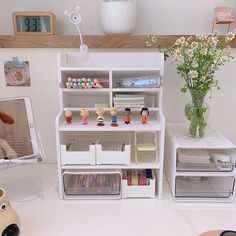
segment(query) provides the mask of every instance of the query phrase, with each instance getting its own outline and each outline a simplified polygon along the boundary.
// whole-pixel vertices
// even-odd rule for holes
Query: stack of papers
[[[114,106],[118,108],[141,108],[145,107],[144,99],[144,95],[139,95],[121,94],[115,94],[117,95],[113,98],[114,104]]]

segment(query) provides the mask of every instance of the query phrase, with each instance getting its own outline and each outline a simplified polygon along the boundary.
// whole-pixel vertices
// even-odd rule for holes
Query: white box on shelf
[[[87,151],[68,151],[66,145],[61,145],[61,164],[64,165],[69,165],[84,164],[95,165],[96,163],[95,145],[89,145],[89,150]]]
[[[102,145],[100,144],[96,144],[96,158],[97,164],[118,164],[123,165],[121,164],[128,165],[130,164],[131,154],[131,145],[124,145],[124,146],[123,150],[112,151],[103,151],[102,149]]]
[[[122,198],[155,198],[156,188],[156,179],[154,173],[153,175],[153,179],[150,179],[149,185],[128,185],[128,183],[127,179],[122,179]]]

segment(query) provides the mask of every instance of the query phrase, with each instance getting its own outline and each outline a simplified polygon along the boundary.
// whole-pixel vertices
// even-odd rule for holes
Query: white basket
[[[102,147],[102,144],[96,144],[96,154],[97,164],[119,164],[128,165],[130,164],[131,154],[131,146],[130,144],[124,145],[124,146],[123,150],[119,151],[121,150],[113,151],[114,150],[108,151],[104,151]]]
[[[89,150],[87,151],[68,151],[66,147],[66,145],[61,145],[61,161],[62,165],[67,165],[72,164],[76,165],[77,164],[82,164],[86,165],[87,164],[93,165],[97,164],[95,162],[95,145],[89,145]]]
[[[150,181],[149,185],[140,185],[136,186],[132,185],[128,185],[126,179],[122,179],[122,198],[155,198],[156,186],[156,179],[154,174],[152,172],[153,179],[150,179]]]

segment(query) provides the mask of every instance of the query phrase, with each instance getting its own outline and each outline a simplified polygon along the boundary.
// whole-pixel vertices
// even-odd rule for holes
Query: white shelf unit
[[[166,124],[165,149],[165,171],[174,201],[219,202],[232,202],[234,193],[235,179],[236,147],[222,135],[210,127],[208,126],[204,137],[199,139],[195,139],[188,136],[188,128],[187,124],[177,123]],[[213,158],[217,155],[223,157],[227,157],[227,163],[215,162]],[[187,155],[183,156],[181,154],[183,150],[187,150]],[[190,156],[192,152],[195,156],[194,157]]]
[[[59,193],[61,199],[118,199],[122,197],[122,170],[138,170],[151,169],[155,177],[151,182],[152,186],[147,186],[147,193],[145,196],[145,190],[144,186],[135,186],[132,191],[131,197],[135,197],[135,190],[137,193],[136,197],[143,197],[148,196],[154,192],[155,197],[161,199],[162,195],[164,145],[165,125],[165,120],[162,110],[162,99],[163,93],[162,82],[164,70],[164,58],[163,53],[153,52],[90,52],[88,61],[81,61],[78,53],[74,52],[58,53],[58,73],[59,83],[65,85],[66,81],[68,77],[83,78],[81,77],[96,79],[108,80],[108,86],[101,89],[73,89],[59,88],[60,106],[60,113],[56,120],[57,157],[58,163]],[[120,172],[120,194],[91,194],[81,196],[79,191],[74,191],[73,197],[66,193],[68,185],[68,178],[74,181],[79,181],[81,172],[90,173],[98,173],[96,172],[107,174]],[[113,98],[118,94],[125,95],[123,94],[143,96],[145,105],[149,110],[148,124],[141,124],[141,108],[131,108],[132,112],[131,117],[131,124],[127,125],[123,123],[124,108],[118,108],[117,120],[118,126],[112,128],[111,123],[110,107],[113,106]],[[158,140],[157,145],[157,151],[158,161],[151,163],[135,163],[135,157],[134,140],[135,132],[155,132]],[[103,155],[99,142],[100,138],[109,134],[115,137],[130,137],[130,143],[126,141],[124,151],[120,152],[116,152],[112,151],[110,161],[108,152]],[[145,86],[121,88],[117,87],[117,82],[126,78],[145,78],[148,76],[155,76],[160,78],[160,85],[151,87]],[[97,140],[94,144],[92,141],[83,154],[79,149],[72,153],[67,149],[74,138],[83,137],[97,136]],[[97,127],[95,102],[97,104],[105,104],[104,127]],[[89,111],[89,123],[83,126],[80,115],[81,108],[87,108]],[[65,109],[70,109],[73,114],[73,119],[72,124],[67,125],[65,121],[64,112]],[[119,162],[115,160],[119,158]]]

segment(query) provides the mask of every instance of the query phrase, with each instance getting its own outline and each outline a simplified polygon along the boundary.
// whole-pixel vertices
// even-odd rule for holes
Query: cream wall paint
[[[43,142],[47,162],[52,162],[56,160],[55,136],[54,122],[55,118],[59,111],[57,72],[56,59],[57,51],[68,51],[64,49],[0,49],[0,98],[8,97],[27,96],[31,97],[34,113],[35,120]],[[140,34],[145,34],[150,31],[159,34],[178,34],[205,33],[209,32],[211,27],[211,16],[212,10],[215,5],[228,5],[236,8],[235,0],[216,0],[212,1],[198,0],[200,1],[186,0],[179,1],[173,0],[137,0],[138,6],[138,14],[137,25],[135,33]],[[99,0],[83,0],[78,1],[72,0],[65,1],[47,0],[11,0],[11,4],[5,2],[7,1],[0,0],[0,34],[13,34],[11,19],[10,15],[14,11],[30,10],[53,11],[57,16],[58,34],[76,34],[75,28],[68,23],[63,14],[64,9],[72,9],[78,4],[80,4],[84,17],[82,24],[81,22],[82,31],[86,34],[102,34],[99,22]],[[209,120],[211,124],[236,144],[236,130],[235,126],[236,112],[234,109],[236,102],[236,95],[235,91],[236,83],[235,77],[236,71],[236,59],[217,72],[216,77],[221,83],[222,90],[213,92],[213,99],[207,99],[211,109]],[[185,105],[189,99],[189,95],[180,93],[180,89],[182,82],[176,73],[175,68],[166,63],[165,69],[164,98],[164,111],[166,116],[167,122],[182,122],[185,120],[183,110]],[[14,56],[18,56],[20,60],[29,60],[32,85],[30,88],[20,88],[6,87],[4,79],[3,61],[10,60]]]
[[[182,34],[209,33],[211,30],[211,23],[212,13],[214,6],[225,5],[236,8],[235,0],[212,0],[208,1],[204,0],[137,0],[137,25],[134,34],[145,34],[150,31],[159,34]],[[13,34],[11,15],[13,11],[51,11],[55,13],[57,17],[57,28],[58,34],[73,34],[77,33],[75,28],[66,20],[63,14],[65,9],[73,10],[76,5],[80,5],[83,18],[81,25],[82,32],[85,34],[102,34],[99,20],[100,14],[99,8],[101,0],[69,0],[65,1],[51,0],[12,0],[9,2],[5,0],[0,0],[0,34]]]

